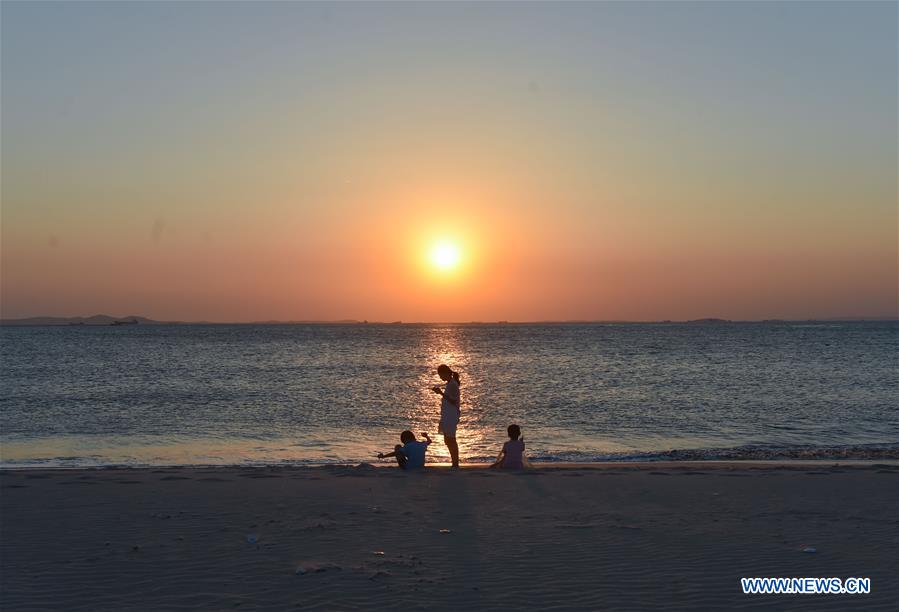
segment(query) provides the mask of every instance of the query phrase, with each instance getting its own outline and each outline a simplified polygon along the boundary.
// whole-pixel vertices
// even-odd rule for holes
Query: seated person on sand
[[[527,464],[524,454],[525,446],[523,438],[521,438],[521,431],[518,425],[512,424],[507,429],[510,440],[505,442],[495,462],[489,467],[493,468],[512,469],[523,469]]]
[[[421,435],[425,438],[426,442],[421,442],[417,441],[413,432],[407,430],[400,433],[400,438],[404,445],[396,445],[395,450],[391,453],[386,454],[378,453],[378,459],[382,458],[395,457],[400,468],[405,469],[414,469],[424,467],[427,448],[431,441],[428,434],[423,432]]]

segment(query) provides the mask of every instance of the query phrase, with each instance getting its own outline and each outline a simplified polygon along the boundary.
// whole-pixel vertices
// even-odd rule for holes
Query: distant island
[[[87,317],[34,317],[18,319],[0,319],[0,325],[7,326],[98,326],[142,325],[158,325],[175,324],[180,322],[172,322],[158,321],[139,316],[114,317],[107,315],[100,314]]]

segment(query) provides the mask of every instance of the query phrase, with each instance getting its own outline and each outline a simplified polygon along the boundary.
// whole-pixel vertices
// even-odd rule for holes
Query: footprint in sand
[[[300,564],[295,571],[295,575],[304,575],[314,573],[322,573],[330,571],[338,571],[342,570],[342,567],[336,564],[327,562],[306,562]]]
[[[611,528],[615,529],[631,531],[642,531],[642,528],[634,526],[628,525],[613,525]]]

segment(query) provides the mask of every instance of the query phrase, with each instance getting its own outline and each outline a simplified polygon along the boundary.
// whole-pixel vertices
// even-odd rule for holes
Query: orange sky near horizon
[[[385,321],[676,320],[719,316],[732,319],[805,318],[890,314],[896,290],[886,282],[896,270],[887,254],[855,252],[848,261],[838,251],[828,258],[807,247],[772,246],[770,237],[758,247],[728,248],[716,241],[684,243],[681,235],[665,235],[662,227],[650,250],[638,237],[650,228],[622,223],[620,217],[610,218],[604,226],[584,227],[562,219],[549,224],[538,210],[499,208],[496,193],[489,196],[496,209],[460,196],[427,197],[414,192],[406,206],[346,219],[341,217],[310,220],[306,215],[258,226],[242,225],[239,234],[227,226],[199,234],[177,224],[177,218],[157,217],[149,227],[137,227],[110,246],[108,240],[79,239],[78,231],[51,236],[36,256],[23,249],[20,256],[7,243],[4,257],[30,261],[25,275],[4,271],[4,291],[12,290],[19,300],[40,302],[47,285],[66,300],[16,315],[86,316],[100,312],[121,316],[135,314],[162,320],[197,320],[218,321],[363,319]],[[458,267],[442,271],[431,262],[431,249],[444,240],[457,246],[462,256]],[[858,295],[879,297],[882,310],[861,313],[853,308]]]
[[[160,320],[208,321],[317,320],[428,321],[647,320],[878,317],[899,315],[899,215],[897,211],[896,6],[683,4],[464,5],[139,3],[130,5],[3,5],[2,206],[0,210],[0,314],[4,319],[37,316],[141,315]],[[459,246],[459,266],[442,271],[431,263],[431,251],[440,240]]]

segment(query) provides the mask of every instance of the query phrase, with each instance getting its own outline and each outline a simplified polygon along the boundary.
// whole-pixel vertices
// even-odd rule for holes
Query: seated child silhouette
[[[396,445],[392,453],[385,454],[379,453],[378,458],[382,458],[395,457],[400,468],[408,470],[420,468],[424,467],[427,448],[431,441],[429,435],[423,432],[421,435],[425,438],[424,442],[417,441],[413,432],[406,430],[399,435],[403,445]]]

